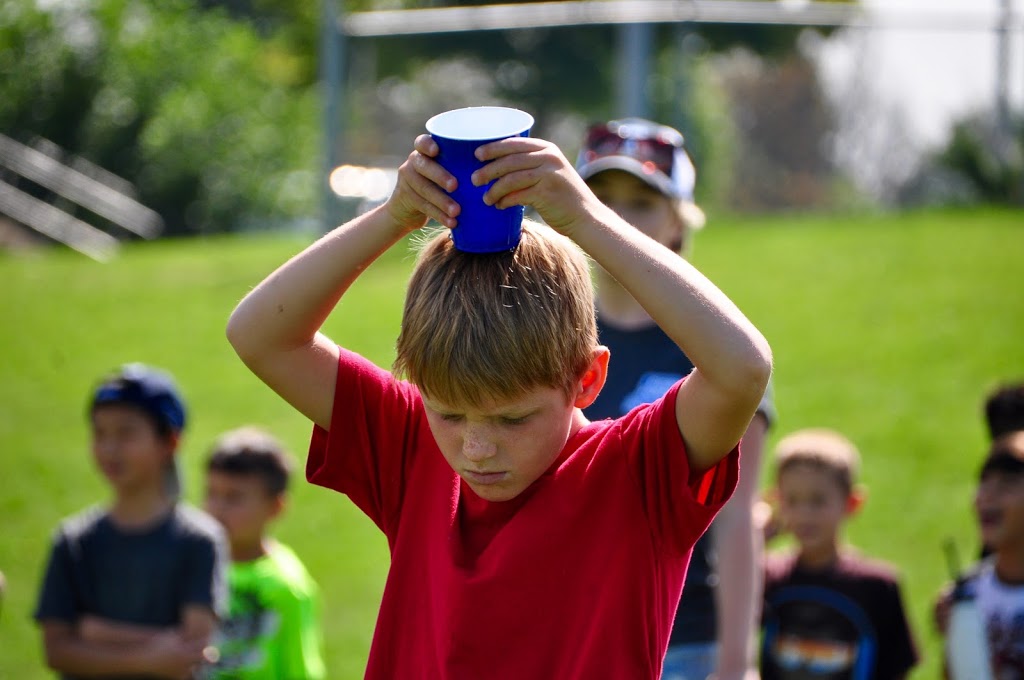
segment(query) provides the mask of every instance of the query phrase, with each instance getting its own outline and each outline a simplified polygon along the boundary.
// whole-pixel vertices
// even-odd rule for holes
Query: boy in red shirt
[[[553,143],[533,138],[512,138],[482,145],[475,154],[487,164],[472,176],[476,186],[490,184],[484,201],[502,208],[531,205],[549,226],[525,222],[521,243],[512,251],[484,255],[459,252],[444,232],[425,243],[408,288],[393,375],[329,341],[318,330],[351,283],[381,253],[432,218],[454,228],[461,209],[449,195],[457,181],[434,160],[438,146],[424,134],[398,173],[397,185],[388,202],[328,234],[270,275],[237,306],[228,325],[228,337],[245,363],[278,394],[316,423],[306,469],[309,481],[346,493],[386,533],[392,558],[366,674],[367,678],[657,678],[693,544],[731,493],[738,477],[738,442],[758,406],[771,371],[770,351],[763,337],[720,291],[690,265],[633,228],[600,202]],[[597,344],[589,267],[584,251],[618,279],[690,357],[697,368],[656,403],[639,407],[622,418],[591,423],[581,414],[601,390],[608,370],[609,351]]]

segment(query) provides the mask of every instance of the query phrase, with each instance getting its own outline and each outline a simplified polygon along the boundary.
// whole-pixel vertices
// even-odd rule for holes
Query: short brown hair
[[[250,425],[223,433],[214,445],[207,462],[207,471],[236,476],[254,476],[260,478],[269,494],[277,497],[286,491],[292,466],[289,456],[277,439],[261,429]]]
[[[775,454],[776,478],[780,477],[784,471],[798,464],[806,464],[833,474],[845,494],[849,494],[853,489],[860,463],[860,455],[855,445],[848,439],[834,430],[823,428],[810,428],[795,432],[783,438],[776,447]]]
[[[479,403],[483,399],[511,399],[539,386],[561,388],[568,397],[591,361],[598,341],[588,258],[573,242],[544,225],[524,219],[521,241],[513,251],[477,255],[456,250],[446,230],[425,243],[408,286],[394,369],[396,375],[405,376],[426,394],[449,404]]]
[[[1024,473],[1024,430],[1017,430],[996,438],[990,445],[989,452],[982,467],[981,474],[982,479],[989,472],[997,471],[1007,473],[1020,474]]]
[[[1024,429],[1024,381],[1001,385],[987,395],[984,405],[985,418],[991,439],[996,439],[1003,435]]]

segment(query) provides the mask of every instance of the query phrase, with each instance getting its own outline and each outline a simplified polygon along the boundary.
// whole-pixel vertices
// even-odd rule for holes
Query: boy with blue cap
[[[227,546],[218,523],[203,512],[179,502],[175,456],[186,420],[185,406],[170,375],[142,364],[130,364],[100,383],[89,404],[92,456],[114,493],[109,508],[92,507],[64,521],[55,533],[35,616],[42,630],[47,665],[65,677],[149,677],[190,678],[204,660],[204,651],[226,599]]]

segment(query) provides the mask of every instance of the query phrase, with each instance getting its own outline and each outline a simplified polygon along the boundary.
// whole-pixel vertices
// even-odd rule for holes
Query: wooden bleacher
[[[0,133],[0,188],[0,214],[50,240],[59,242],[96,260],[107,261],[116,254],[121,238],[135,236],[151,240],[161,233],[164,225],[159,215],[136,200],[131,183],[98,167],[81,158],[70,156],[50,141],[39,139],[30,147]],[[69,213],[53,203],[38,198],[18,187],[25,180],[44,189],[60,199],[79,206],[98,218],[99,227]]]

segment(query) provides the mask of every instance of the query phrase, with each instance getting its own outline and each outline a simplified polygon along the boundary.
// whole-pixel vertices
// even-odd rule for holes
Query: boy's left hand
[[[449,228],[454,227],[461,208],[446,192],[455,190],[457,184],[456,179],[434,160],[440,150],[435,142],[428,134],[417,137],[414,143],[414,149],[398,170],[395,188],[385,205],[385,209],[394,222],[402,231],[407,232],[423,227],[429,217]]]
[[[785,533],[785,529],[782,524],[777,512],[775,508],[769,500],[761,499],[754,504],[752,511],[754,529],[762,531],[763,539],[766,543]]]
[[[952,597],[954,584],[951,582],[943,585],[939,592],[933,605],[932,613],[933,623],[937,631],[944,636],[947,632],[952,605]]]
[[[481,186],[496,179],[484,196],[484,202],[504,208],[520,205],[533,207],[549,226],[572,239],[574,231],[587,216],[603,206],[555,144],[536,138],[513,137],[483,145],[476,150],[476,157],[487,164],[472,175],[474,185]]]

